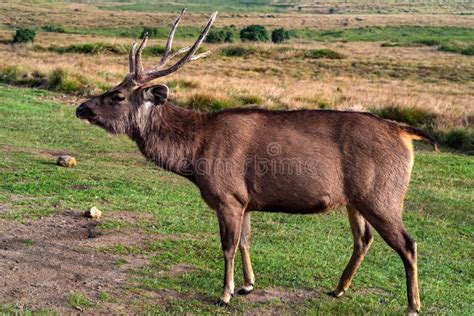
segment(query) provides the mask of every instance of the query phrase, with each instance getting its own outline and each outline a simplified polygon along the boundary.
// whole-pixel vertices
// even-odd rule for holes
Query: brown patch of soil
[[[190,264],[184,263],[180,263],[171,267],[170,271],[169,269],[169,274],[172,276],[179,276],[185,274],[189,272],[192,272],[197,270],[196,267]]]
[[[34,221],[27,221],[23,224],[16,222],[0,220],[0,297],[0,304],[11,305],[18,310],[27,309],[34,310],[48,308],[67,313],[76,312],[67,302],[67,297],[72,293],[81,293],[87,297],[93,302],[97,301],[99,293],[103,291],[121,298],[118,303],[107,303],[108,312],[115,313],[131,312],[127,302],[132,299],[123,286],[127,284],[128,280],[127,270],[145,265],[147,261],[145,257],[136,255],[125,256],[126,264],[119,267],[113,263],[118,259],[124,257],[97,251],[97,249],[116,244],[142,245],[150,235],[129,231],[101,230],[97,238],[88,239],[88,228],[93,221],[82,217],[82,213],[72,211]]]
[[[358,290],[357,291],[358,294],[369,295],[384,296],[388,296],[390,293],[382,289],[378,288],[362,288]]]
[[[6,212],[10,209],[9,208],[8,204],[6,204],[0,203],[0,213],[5,212]]]
[[[114,211],[116,212],[107,213],[107,218],[112,219],[116,219],[128,222],[129,223],[134,224],[144,220],[153,220],[154,218],[153,214],[147,213],[141,213],[130,211],[123,211],[125,212],[118,211]]]
[[[249,294],[244,296],[244,300],[253,303],[257,303],[266,302],[274,300],[279,300],[283,302],[292,303],[296,303],[301,302],[308,299],[317,297],[321,297],[321,293],[317,291],[313,291],[301,289],[293,290],[289,291],[284,289],[278,288],[267,288],[269,289],[256,290]]]

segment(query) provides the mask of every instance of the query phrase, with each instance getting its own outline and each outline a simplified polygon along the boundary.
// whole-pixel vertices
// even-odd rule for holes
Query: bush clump
[[[17,29],[13,37],[13,43],[26,43],[31,42],[32,44],[35,38],[36,34],[36,33],[34,30],[26,28]]]
[[[461,46],[455,43],[446,43],[439,46],[438,50],[441,51],[447,52],[456,53],[469,56],[474,56],[474,45],[465,46]]]
[[[269,40],[269,35],[267,30],[264,26],[258,25],[251,25],[244,28],[240,31],[240,39],[243,41],[260,41],[264,42]]]
[[[431,131],[435,128],[436,120],[437,116],[435,114],[419,108],[409,107],[389,106],[371,110],[372,113],[380,117],[391,120],[404,123],[413,126],[420,128],[427,129]]]
[[[439,143],[445,146],[450,147],[454,149],[470,153],[470,154],[474,154],[474,128],[456,128],[451,130],[442,132],[443,131],[438,131],[434,133]]]
[[[0,69],[0,81],[4,83],[11,84],[13,84],[17,82],[21,77],[25,75],[25,72],[21,70],[16,66],[5,66]]]
[[[223,47],[220,51],[221,54],[228,57],[246,57],[254,54],[257,52],[256,48],[252,47],[238,46],[226,46],[228,47]]]
[[[165,46],[157,45],[152,45],[154,46],[145,47],[142,54],[144,56],[149,56],[162,55],[165,51]],[[174,49],[171,50],[174,51]]]
[[[344,57],[343,55],[333,50],[329,49],[310,49],[312,50],[307,50],[304,55],[304,57],[314,59],[319,59],[323,58],[330,59],[343,59]]]
[[[42,73],[38,71],[28,72],[14,65],[8,65],[6,66],[0,67],[0,82],[8,84],[19,85],[23,86],[36,87],[40,87],[44,86],[47,81],[46,76]]]
[[[224,99],[213,96],[206,94],[199,93],[193,95],[186,101],[184,105],[190,108],[200,110],[207,110],[216,111],[228,108],[234,107],[237,105],[234,99]]]
[[[271,39],[273,43],[281,43],[290,38],[290,34],[289,31],[288,31],[283,28],[276,28],[278,29],[274,29],[271,34]]]
[[[61,68],[57,68],[49,74],[48,79],[48,84],[47,88],[51,90],[64,92],[67,93],[76,93],[85,94],[89,92],[90,88],[87,79],[82,76],[78,75],[74,75],[69,73]]]
[[[124,45],[111,44],[107,43],[98,42],[96,43],[74,44],[64,47],[58,47],[54,46],[47,48],[50,51],[56,52],[61,54],[66,53],[94,54],[106,53],[115,54],[127,54],[129,48]]]
[[[210,31],[206,37],[205,41],[209,43],[230,43],[234,42],[235,29],[234,29],[230,27],[226,27],[222,29],[211,29]]]
[[[160,29],[159,29],[155,27],[151,27],[145,26],[142,31],[140,35],[140,38],[143,38],[145,34],[148,34],[149,37],[158,37],[160,34]]]
[[[66,33],[66,31],[64,27],[55,25],[46,25],[41,28],[44,32],[62,33]]]
[[[414,43],[419,44],[421,44],[427,46],[439,46],[441,44],[439,40],[433,39],[422,39],[414,42]]]
[[[388,42],[383,42],[381,45],[381,47],[399,47],[404,46],[401,43],[395,42],[396,43]]]
[[[239,101],[244,105],[261,105],[265,102],[263,100],[260,96],[254,95],[242,95],[238,97]]]

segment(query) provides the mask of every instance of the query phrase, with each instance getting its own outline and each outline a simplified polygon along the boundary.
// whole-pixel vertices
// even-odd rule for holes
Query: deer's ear
[[[169,89],[166,85],[160,84],[148,87],[143,90],[143,96],[146,101],[150,101],[151,102],[155,105],[159,105],[164,103],[168,99]]]

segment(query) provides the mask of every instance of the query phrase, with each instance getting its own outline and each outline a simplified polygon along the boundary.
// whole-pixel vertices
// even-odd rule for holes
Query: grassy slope
[[[130,277],[139,281],[139,286],[151,289],[170,288],[186,294],[212,299],[217,298],[222,282],[222,264],[216,218],[201,200],[197,190],[183,179],[155,168],[138,155],[133,144],[123,137],[109,137],[102,130],[86,125],[74,118],[73,108],[38,99],[49,92],[0,86],[0,202],[9,204],[9,212],[0,213],[0,217],[19,220],[28,217],[38,217],[69,209],[82,210],[95,204],[105,212],[103,227],[119,227],[131,224],[107,220],[107,213],[119,210],[152,214],[152,219],[136,224],[138,228],[162,234],[162,238],[139,249],[124,249],[119,246],[108,250],[117,253],[135,251],[147,254],[151,263],[146,269],[131,272]],[[280,287],[287,290],[304,289],[314,292],[314,298],[299,304],[277,301],[249,304],[238,297],[224,310],[198,300],[171,300],[169,308],[176,312],[227,311],[267,310],[271,308],[280,312],[305,311],[347,314],[402,314],[406,304],[404,273],[400,259],[378,236],[345,298],[337,300],[324,296],[325,292],[333,289],[351,253],[352,240],[346,217],[341,210],[320,216],[292,216],[281,214],[253,214],[253,230],[252,253],[258,288]],[[420,275],[423,310],[431,314],[472,314],[474,310],[473,266],[474,232],[473,213],[474,161],[471,157],[449,153],[418,152],[411,185],[406,202],[405,222],[407,229],[418,242]],[[47,153],[68,152],[78,158],[78,166],[72,170],[54,166],[54,158]],[[177,277],[164,277],[158,273],[179,262],[195,265],[196,270]],[[138,304],[146,310],[158,312],[165,308],[143,298]],[[236,286],[242,283],[240,258],[236,259]],[[90,186],[89,190],[73,190],[68,187],[76,185]]]
[[[295,29],[290,30],[291,36],[306,40],[317,41],[332,41],[363,42],[386,41],[404,44],[410,44],[422,41],[433,41],[441,44],[454,41],[470,43],[474,43],[474,28],[464,27],[445,26],[441,27],[431,26],[416,26],[402,25],[400,26],[379,26],[329,30],[317,30],[305,28]],[[64,33],[79,34],[85,34],[115,37],[136,37],[140,36],[143,30],[142,25],[130,28],[106,28],[96,29],[74,28],[63,28]],[[178,39],[183,39],[196,38],[200,33],[201,27],[186,26],[178,28],[175,37]],[[167,38],[169,29],[166,25],[162,27],[153,27],[157,30],[156,38]],[[238,32],[236,30],[235,41],[239,38]]]

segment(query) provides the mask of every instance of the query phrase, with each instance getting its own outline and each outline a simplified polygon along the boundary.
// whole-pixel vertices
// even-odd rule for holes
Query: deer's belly
[[[291,213],[304,214],[321,213],[334,208],[343,204],[343,200],[335,198],[336,197],[327,194],[316,196],[288,196],[282,195],[276,198],[270,199],[263,197],[255,199],[251,205],[254,209],[252,210],[268,212],[278,212]]]

